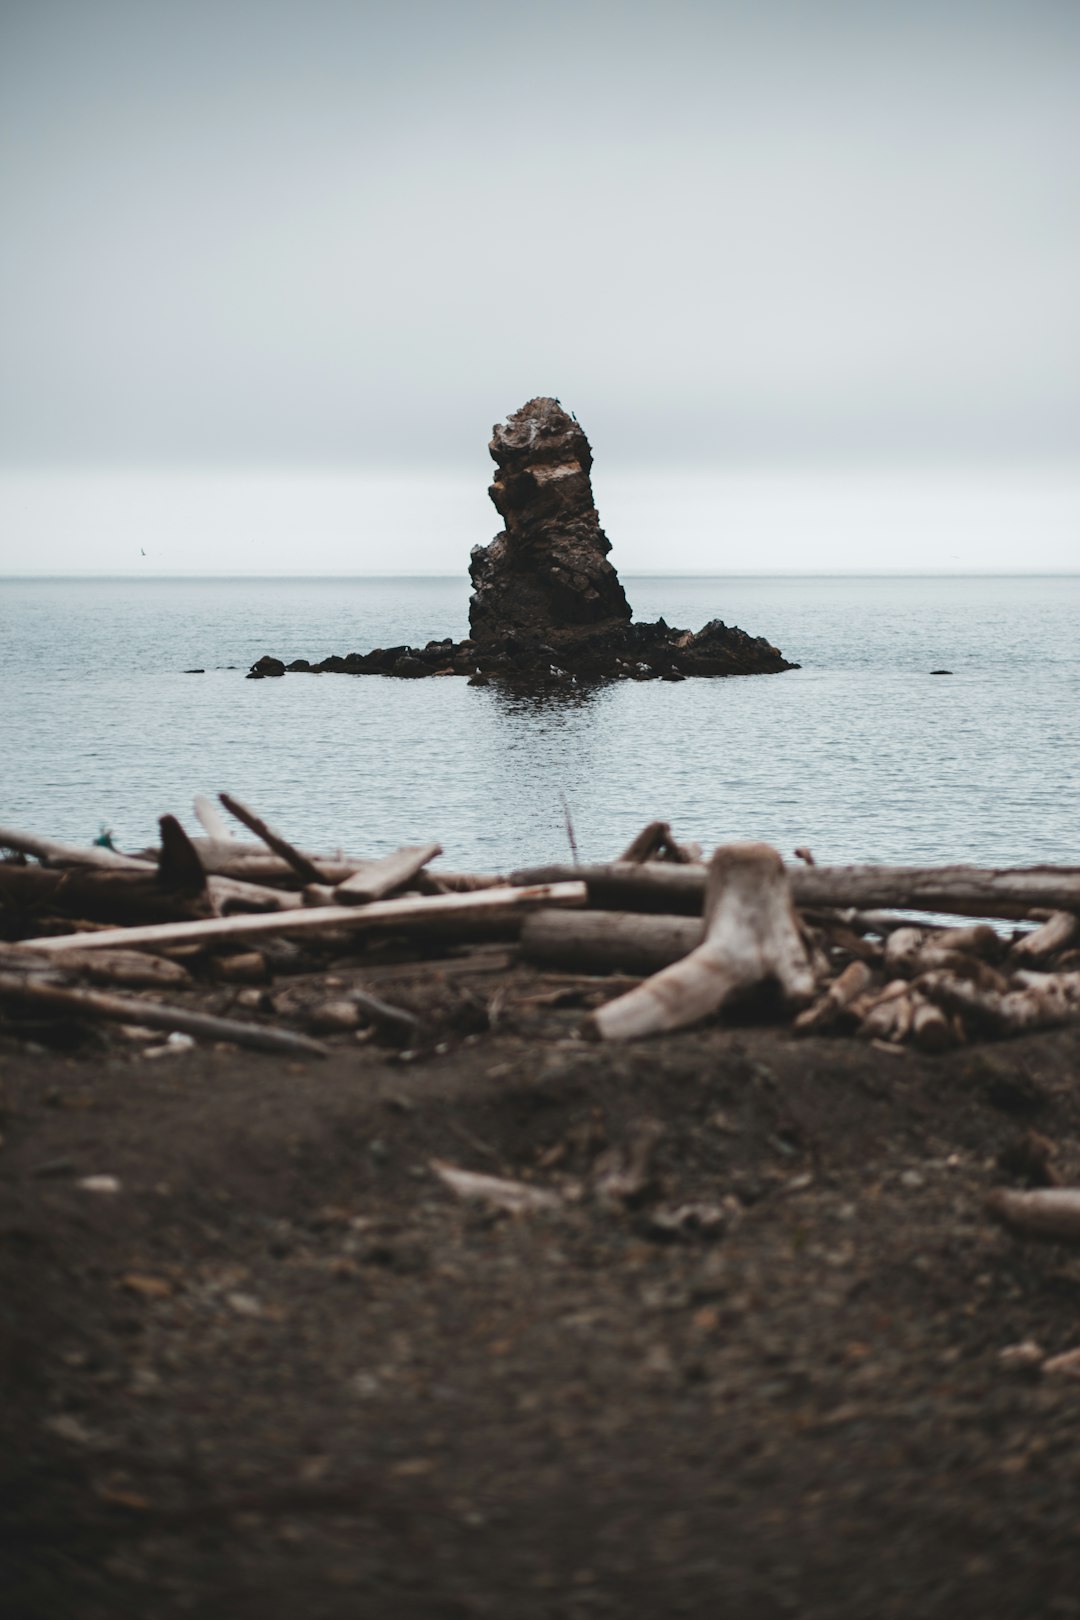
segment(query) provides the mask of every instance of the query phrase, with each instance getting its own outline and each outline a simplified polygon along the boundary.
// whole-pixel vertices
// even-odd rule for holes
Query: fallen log
[[[945,971],[928,972],[915,981],[916,987],[929,999],[996,1035],[1012,1035],[1063,1024],[1080,1015],[1080,973],[1062,974],[1017,974],[1013,982],[1016,987],[1005,991],[984,987]]]
[[[274,853],[287,863],[305,883],[322,883],[327,880],[319,867],[241,801],[230,794],[222,792],[218,796],[226,809],[261,840]]]
[[[157,858],[131,856],[100,846],[80,846],[0,826],[0,848],[7,848],[59,866],[87,866],[115,869],[147,869],[156,870]]]
[[[1018,1235],[1043,1240],[1080,1244],[1080,1188],[1053,1188],[1027,1191],[999,1189],[991,1193],[986,1200],[988,1210],[1007,1227]]]
[[[1071,912],[1056,912],[1040,926],[1014,942],[1009,953],[1010,963],[1020,965],[1029,965],[1046,960],[1069,947],[1080,935],[1080,917]]]
[[[968,866],[939,867],[854,865],[809,867],[801,864],[788,868],[793,900],[798,907],[885,907],[989,917],[1020,918],[1039,908],[1080,912],[1080,868],[1044,866],[995,870]],[[526,869],[510,874],[511,884],[579,880],[588,886],[590,904],[602,908],[700,914],[705,892],[704,868],[655,862],[642,865],[618,863],[579,866],[555,865]]]
[[[764,844],[736,844],[718,848],[708,866],[704,941],[689,955],[593,1013],[586,1028],[606,1040],[628,1039],[684,1027],[720,1009],[736,995],[768,981],[775,981],[788,1001],[806,1000],[813,992],[814,980],[791,900],[789,881],[780,855]]]
[[[181,963],[137,951],[110,949],[97,952],[74,950],[65,954],[62,963],[62,974],[86,978],[95,984],[119,986],[125,988],[183,988],[192,986],[192,976]],[[29,967],[32,971],[56,973],[59,965],[45,956],[16,947],[18,962],[9,953],[10,947],[0,946],[0,969],[7,971],[14,967]]]
[[[372,863],[365,869],[351,876],[336,887],[335,898],[340,905],[366,905],[378,900],[405,886],[432,860],[442,853],[442,845],[435,842],[419,846],[402,848]]]
[[[327,1056],[329,1051],[323,1044],[290,1032],[267,1028],[134,998],[113,996],[94,991],[66,989],[31,977],[0,972],[0,996],[59,1015],[113,1021],[149,1028],[180,1032],[204,1039],[227,1042],[257,1050],[271,1051],[299,1056]]]
[[[604,911],[566,911],[542,909],[528,916],[521,933],[520,948],[523,959],[531,963],[596,974],[611,972],[650,974],[679,960],[701,943],[704,931],[702,922],[694,918]]]
[[[492,889],[475,894],[406,898],[374,903],[365,907],[329,907],[281,911],[270,914],[223,917],[85,934],[48,937],[23,942],[25,946],[59,955],[70,949],[101,949],[118,946],[212,943],[338,931],[356,933],[381,930],[403,933],[461,929],[498,919],[518,921],[535,908],[554,905],[579,906],[586,902],[586,889],[582,883]]]

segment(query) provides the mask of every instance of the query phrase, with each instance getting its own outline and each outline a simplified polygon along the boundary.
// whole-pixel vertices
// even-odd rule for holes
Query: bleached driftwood
[[[210,841],[217,843],[227,843],[231,841],[231,835],[228,826],[217,807],[206,795],[196,794],[193,803],[193,809],[196,817]]]
[[[1002,918],[1024,917],[1037,908],[1080,912],[1080,868],[1043,866],[997,870],[966,866],[937,867],[856,865],[808,867],[800,864],[789,868],[792,897],[798,907],[886,907]],[[699,913],[704,898],[705,880],[703,868],[654,862],[643,865],[620,863],[574,867],[559,865],[512,872],[510,882],[557,882],[574,878],[588,884],[591,904],[614,908]]]
[[[957,1035],[952,1024],[941,1008],[913,991],[913,1013],[911,1023],[911,1039],[920,1050],[932,1054],[946,1051],[957,1045]]]
[[[366,905],[383,898],[397,889],[405,887],[428,863],[442,853],[442,846],[435,841],[421,846],[404,847],[372,863],[363,870],[354,874],[337,886],[334,897],[340,905]]]
[[[596,974],[615,972],[650,974],[684,957],[703,941],[703,922],[694,918],[605,911],[564,911],[544,909],[531,914],[523,927],[520,944],[522,957],[531,963]]]
[[[1080,1188],[1052,1188],[1027,1191],[999,1189],[990,1194],[986,1201],[988,1210],[1011,1230],[1022,1236],[1080,1244]]]
[[[79,846],[6,827],[0,827],[0,848],[7,848],[59,866],[91,866],[104,868],[154,870],[157,864],[156,857],[140,857],[128,855],[102,846]]]
[[[902,979],[889,982],[865,1012],[857,1032],[863,1038],[880,1040],[895,1044],[902,1044],[910,1032],[914,1013],[914,1003],[908,982]]]
[[[587,891],[582,883],[491,889],[476,894],[407,898],[375,903],[366,907],[326,907],[310,910],[297,909],[261,915],[236,916],[44,938],[27,941],[25,945],[56,955],[75,949],[217,943],[309,934],[339,930],[358,933],[381,930],[406,933],[463,928],[500,918],[517,922],[535,907],[584,905]]]
[[[1011,964],[1027,966],[1044,961],[1073,944],[1080,934],[1080,917],[1071,912],[1056,912],[1037,928],[1014,942],[1009,953]]]
[[[442,1160],[430,1160],[430,1168],[447,1188],[463,1199],[482,1202],[494,1207],[514,1213],[530,1213],[554,1210],[563,1207],[563,1199],[559,1194],[518,1181],[462,1170]]]
[[[109,1020],[148,1028],[182,1032],[205,1039],[227,1042],[254,1049],[304,1056],[327,1056],[328,1049],[320,1043],[303,1036],[134,998],[113,996],[94,991],[67,989],[32,976],[0,972],[0,996],[62,1016]]]
[[[983,987],[949,972],[927,972],[916,981],[918,989],[929,999],[992,1033],[1010,1035],[1063,1024],[1080,1015],[1080,972],[1053,974],[1017,973],[1011,982],[1013,987],[1005,991]]]
[[[872,970],[864,961],[852,961],[815,1003],[797,1016],[794,1023],[795,1031],[802,1034],[816,1033],[835,1024],[852,1003],[867,992],[873,980]]]
[[[313,861],[296,848],[245,804],[234,796],[224,792],[218,795],[222,803],[231,814],[250,830],[270,849],[290,866],[305,883],[321,883],[326,881],[324,875]]]
[[[593,1013],[590,1028],[604,1040],[629,1039],[686,1026],[718,1010],[735,995],[767,981],[775,981],[788,1001],[806,1000],[814,991],[813,975],[792,906],[787,876],[779,853],[765,844],[738,844],[719,847],[708,866],[704,941],[689,955]]]

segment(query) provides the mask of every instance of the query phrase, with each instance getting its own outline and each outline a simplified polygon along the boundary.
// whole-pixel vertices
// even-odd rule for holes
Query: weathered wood
[[[522,958],[533,963],[592,973],[618,972],[648,975],[684,957],[702,941],[704,930],[702,922],[694,918],[616,912],[540,910],[529,915],[522,930],[520,944]]]
[[[702,854],[701,847],[696,844],[683,845],[674,839],[669,822],[655,821],[648,824],[631,842],[618,858],[619,863],[640,864],[663,859],[680,865],[700,862]]]
[[[166,922],[192,918],[205,914],[209,907],[205,901],[163,891],[159,884],[155,868],[144,865],[109,870],[88,865],[61,867],[0,863],[0,906],[33,914],[56,913],[115,924],[131,919]]]
[[[809,867],[798,865],[788,868],[793,899],[799,907],[885,907],[1002,918],[1022,917],[1039,908],[1080,912],[1080,868],[1044,866],[995,870],[968,866],[939,867],[854,865]],[[613,864],[573,867],[558,865],[527,869],[509,875],[512,883],[558,882],[574,879],[588,884],[591,906],[700,914],[705,892],[704,868],[653,862],[643,865]]]
[[[80,846],[23,832],[7,827],[0,827],[0,847],[31,855],[44,862],[51,862],[61,866],[87,866],[115,869],[156,869],[157,855],[146,858],[127,855],[101,846]]]
[[[535,908],[554,905],[581,906],[586,902],[586,888],[581,883],[491,889],[477,894],[407,898],[374,903],[366,907],[332,907],[283,911],[270,914],[225,917],[139,928],[49,937],[24,942],[29,946],[58,955],[69,949],[103,949],[118,945],[126,947],[250,940],[325,932],[361,933],[380,930],[405,933],[465,929],[500,917],[517,922]]]
[[[1080,1245],[1080,1188],[1052,1188],[1027,1191],[999,1189],[991,1193],[986,1200],[988,1210],[1011,1230],[1019,1235],[1047,1241],[1060,1241]]]
[[[940,1008],[912,990],[913,1009],[911,1025],[911,1039],[916,1046],[926,1053],[940,1053],[955,1047],[957,1038],[952,1023]]]
[[[1056,912],[1039,927],[1014,942],[1009,953],[1010,961],[1018,965],[1028,965],[1046,960],[1058,952],[1067,949],[1080,935],[1080,917],[1071,912]]]
[[[199,1038],[227,1042],[255,1049],[301,1056],[327,1056],[329,1050],[320,1043],[296,1034],[203,1014],[140,999],[106,995],[101,992],[65,989],[31,977],[0,972],[0,995],[59,1015],[115,1021],[148,1028],[183,1032]]]
[[[428,863],[442,853],[442,846],[436,842],[418,846],[404,847],[374,862],[363,871],[355,874],[336,887],[335,898],[341,905],[366,905],[383,898],[408,884]]]
[[[295,847],[240,800],[224,792],[218,795],[222,803],[229,812],[267,845],[270,849],[290,866],[305,883],[321,883],[325,881],[325,877],[316,864]]]
[[[227,824],[217,807],[210,798],[202,794],[196,794],[193,803],[194,814],[206,833],[208,839],[215,842],[230,842],[231,835]]]
[[[604,1040],[620,1040],[683,1027],[716,1011],[737,994],[770,980],[775,982],[789,1001],[806,1000],[814,990],[813,976],[791,902],[789,881],[778,852],[764,844],[737,844],[718,848],[708,866],[704,942],[681,960],[593,1013],[589,1027]]]
[[[795,1032],[802,1034],[816,1033],[835,1024],[850,1005],[867,992],[873,981],[872,969],[863,961],[857,960],[849,964],[815,1003],[797,1016],[794,1025]]]
[[[563,1199],[558,1193],[518,1181],[462,1170],[442,1160],[432,1159],[429,1167],[449,1190],[465,1200],[476,1201],[514,1213],[531,1213],[556,1210],[563,1207]]]
[[[1080,1016],[1080,973],[1041,974],[1017,973],[1011,982],[1014,987],[1005,991],[984,987],[948,971],[935,971],[924,974],[916,981],[917,987],[927,998],[994,1034],[1009,1035],[1060,1025]]]

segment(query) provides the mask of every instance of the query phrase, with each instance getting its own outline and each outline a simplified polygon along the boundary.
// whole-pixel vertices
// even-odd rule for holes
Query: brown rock
[[[469,607],[472,639],[479,644],[502,642],[509,636],[547,637],[552,631],[577,626],[613,627],[628,624],[632,614],[615,570],[607,559],[610,543],[601,528],[591,489],[592,448],[579,424],[554,398],[535,398],[494,428],[489,448],[498,470],[488,493],[507,526],[489,546],[474,548],[469,569],[475,590]]]

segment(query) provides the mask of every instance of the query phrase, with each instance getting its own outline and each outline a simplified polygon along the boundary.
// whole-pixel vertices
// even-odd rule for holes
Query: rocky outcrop
[[[631,611],[616,572],[607,559],[611,546],[599,523],[591,486],[592,449],[579,423],[553,398],[536,398],[494,428],[489,449],[498,469],[488,492],[506,527],[490,545],[473,549],[469,570],[474,588],[470,606],[470,633],[476,645],[490,645],[514,636],[544,640],[549,634],[584,627],[609,629],[630,623]]]
[[[617,573],[607,558],[611,546],[600,525],[591,489],[592,451],[579,423],[556,399],[542,397],[532,400],[494,429],[489,449],[497,469],[489,494],[506,526],[487,547],[475,547],[471,559],[470,637],[463,642],[434,641],[419,649],[408,645],[288,664],[267,655],[252,666],[249,679],[303,673],[383,674],[404,678],[460,675],[482,684],[496,678],[515,683],[624,679],[644,680],[777,672],[794,668],[771,643],[714,619],[698,632],[674,629],[663,621],[635,624]]]

